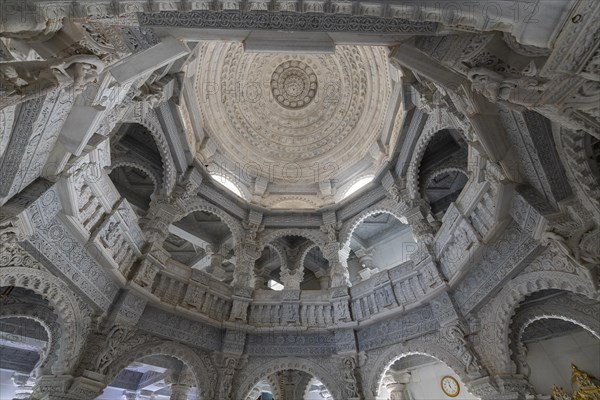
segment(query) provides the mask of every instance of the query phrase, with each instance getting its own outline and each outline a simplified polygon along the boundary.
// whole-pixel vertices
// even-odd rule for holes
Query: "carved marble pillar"
[[[49,375],[41,376],[37,378],[33,389],[32,400],[93,400],[101,394],[107,385],[102,381],[103,375],[94,374],[97,376],[81,376],[75,377],[67,375]]]
[[[206,271],[216,277],[217,279],[222,280],[225,278],[226,271],[223,269],[222,264],[225,258],[225,257],[222,253],[221,248],[216,245],[210,244],[206,246],[206,254],[209,259],[209,265]]]
[[[125,390],[122,395],[122,400],[137,400],[137,393],[134,391],[129,390]]]
[[[410,400],[409,394],[407,389],[407,385],[411,378],[410,372],[404,371],[398,371],[390,369],[384,378],[384,383],[386,387],[390,394],[390,400]]]
[[[11,379],[16,387],[14,400],[29,399],[33,392],[33,388],[35,383],[35,379],[28,374],[24,374],[16,372],[14,372]]]
[[[469,391],[474,395],[478,397],[482,400],[494,400],[498,399],[515,400],[523,400],[532,398],[534,391],[530,383],[522,375],[503,375],[505,376],[484,377],[468,383]]]
[[[240,286],[234,286],[234,293],[232,296],[232,300],[233,302],[229,318],[229,321],[234,321],[246,323],[248,318],[248,308],[252,300],[253,289],[248,287]]]
[[[187,400],[189,392],[190,392],[191,388],[190,386],[182,384],[172,384],[171,387],[171,393],[170,400]]]
[[[232,283],[234,287],[236,286],[248,288],[254,288],[255,284],[254,268],[256,260],[260,259],[261,250],[256,242],[247,241],[243,244],[235,251],[236,259],[234,274],[234,278]]]
[[[315,276],[319,279],[320,287],[321,290],[325,290],[329,289],[330,285],[330,276],[328,272],[321,269],[315,272]]]
[[[362,266],[362,270],[359,271],[359,276],[360,274],[362,280],[368,280],[372,275],[378,271],[377,268],[373,268],[373,250],[367,250],[361,248],[355,251],[355,253],[358,256],[360,265]]]
[[[300,249],[287,249],[287,263],[284,264],[281,269],[280,278],[285,288],[285,289],[296,290],[300,290],[300,285],[304,277],[304,267],[302,263],[301,254]]]
[[[138,265],[133,267],[133,271],[129,279],[139,286],[143,288],[151,289],[157,274],[170,256],[159,244],[151,243],[138,263]]]
[[[264,268],[260,268],[255,270],[255,289],[267,289],[267,285],[268,281],[270,278],[270,271]]]
[[[350,249],[348,246],[343,246],[337,242],[330,242],[326,244],[323,254],[329,263],[331,282],[331,287],[338,287],[351,286],[348,269],[347,260],[349,255]]]

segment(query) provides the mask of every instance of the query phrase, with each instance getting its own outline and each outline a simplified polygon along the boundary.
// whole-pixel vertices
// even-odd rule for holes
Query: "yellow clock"
[[[441,380],[441,388],[444,393],[449,397],[457,397],[460,392],[460,387],[459,383],[454,377],[450,376],[444,376]]]

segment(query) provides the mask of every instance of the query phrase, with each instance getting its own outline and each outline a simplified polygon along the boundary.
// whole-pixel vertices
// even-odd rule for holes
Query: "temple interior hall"
[[[0,0],[0,400],[600,400],[600,0],[472,0]]]

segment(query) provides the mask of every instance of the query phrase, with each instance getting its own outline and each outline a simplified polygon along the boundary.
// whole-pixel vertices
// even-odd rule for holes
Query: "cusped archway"
[[[47,272],[31,268],[17,267],[3,267],[0,272],[0,287],[11,286],[28,289],[39,295],[47,301],[57,315],[62,334],[60,341],[60,354],[53,368],[53,373],[58,374],[69,373],[75,366],[82,351],[84,341],[80,339],[86,337],[91,323],[90,317],[81,306],[83,302],[76,296],[64,282]]]
[[[246,399],[256,385],[262,380],[280,371],[293,370],[301,371],[314,377],[324,384],[331,394],[334,400],[344,400],[342,396],[341,386],[333,374],[334,371],[329,371],[315,361],[304,358],[294,357],[286,357],[272,360],[264,363],[258,362],[251,362],[246,366],[245,371],[241,371],[240,377],[236,389],[232,398],[237,399]]]
[[[369,392],[373,397],[377,396],[384,381],[384,377],[392,365],[399,360],[408,356],[417,355],[428,356],[441,362],[451,369],[464,383],[468,382],[472,379],[467,372],[467,365],[460,359],[450,351],[443,346],[439,336],[435,336],[416,339],[408,342],[391,346],[384,350],[377,358],[361,368],[364,375],[363,379],[365,383],[364,389]]]
[[[162,356],[171,357],[180,361],[192,372],[197,390],[197,399],[213,399],[216,392],[217,376],[215,367],[209,355],[192,349],[182,344],[170,341],[161,341],[142,344],[127,351],[109,364],[107,367],[105,377],[105,383],[108,384],[114,380],[118,373],[133,363],[149,357],[158,356]]]

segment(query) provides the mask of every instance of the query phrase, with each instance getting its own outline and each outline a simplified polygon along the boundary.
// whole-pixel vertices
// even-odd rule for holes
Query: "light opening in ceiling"
[[[349,187],[345,193],[343,197],[343,199],[344,199],[350,196],[371,182],[375,178],[372,176],[368,176],[360,179]]]
[[[272,279],[267,282],[267,286],[271,289],[273,290],[280,291],[284,289],[284,285]]]
[[[211,178],[216,182],[230,191],[239,197],[243,199],[244,199],[244,197],[242,193],[235,183],[233,181],[226,177],[222,175],[218,174],[210,174]]]

